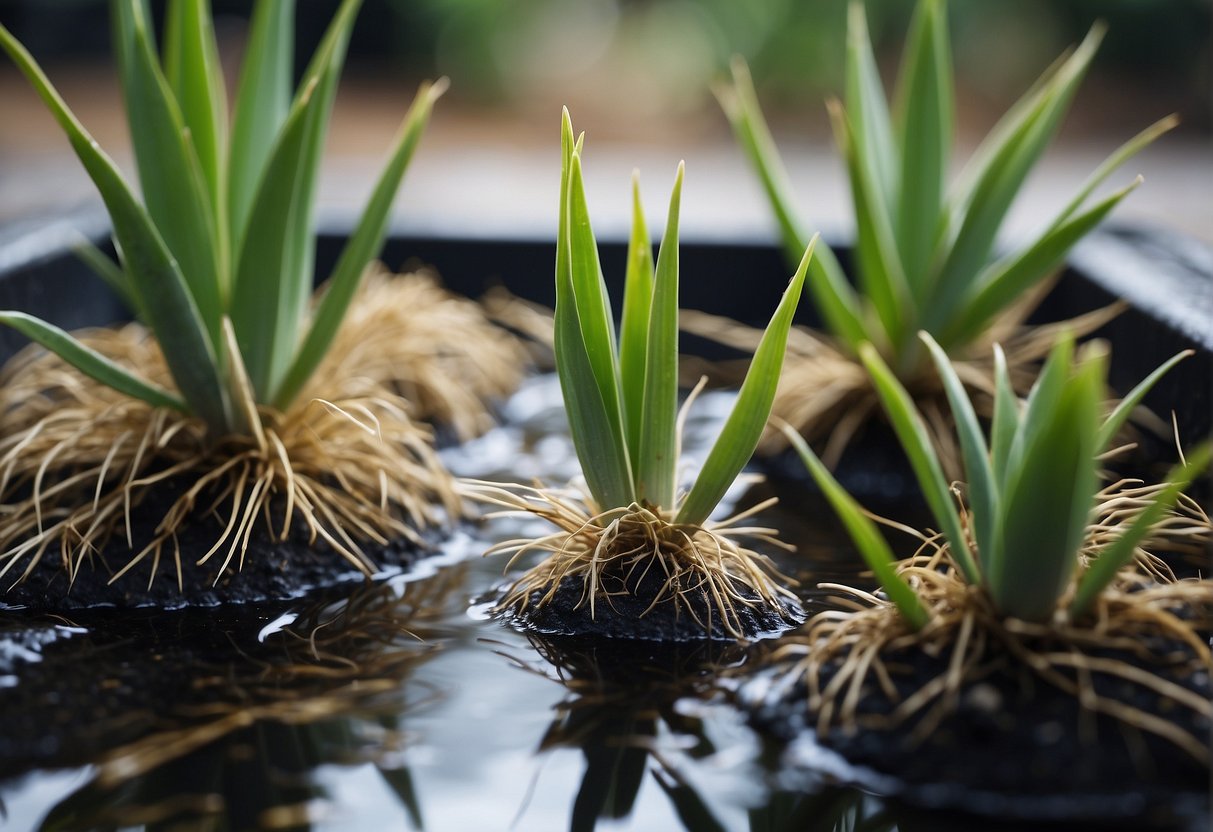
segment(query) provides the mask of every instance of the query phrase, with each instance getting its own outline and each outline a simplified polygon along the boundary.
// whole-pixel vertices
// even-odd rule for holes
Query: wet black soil
[[[505,611],[503,617],[524,631],[543,635],[670,643],[709,641],[737,641],[738,635],[729,632],[709,594],[703,589],[688,590],[678,604],[665,600],[648,609],[665,585],[655,570],[646,570],[637,578],[619,576],[613,581],[608,577],[605,584],[617,588],[607,593],[600,591],[592,611],[588,601],[583,602],[583,579],[577,575],[564,578],[550,602],[541,605],[542,591],[532,592],[527,609],[520,611]],[[805,615],[798,601],[780,596],[778,609],[771,607],[750,588],[735,580],[733,585],[737,593],[751,604],[735,603],[736,627],[748,640],[773,635],[804,622]]]
[[[156,525],[187,484],[170,482],[132,510],[132,546],[119,531],[102,552],[84,560],[73,583],[54,543],[26,578],[13,585],[27,565],[22,561],[0,583],[0,605],[40,611],[61,612],[98,608],[144,608],[174,609],[269,602],[302,597],[315,590],[364,583],[368,577],[322,539],[310,540],[307,528],[297,515],[287,539],[279,540],[262,521],[255,525],[242,559],[238,550],[227,570],[222,569],[229,543],[204,564],[196,564],[223,533],[227,521],[213,514],[198,516],[183,526],[178,536],[181,563],[180,588],[172,543],[165,544],[159,565],[154,569],[150,555],[111,585],[111,578],[151,539]],[[434,551],[450,530],[432,529],[425,531],[422,544],[401,538],[384,547],[371,543],[362,548],[380,571],[402,571]],[[270,513],[277,525],[284,513],[278,505]],[[198,504],[210,505],[204,496]]]
[[[752,724],[764,735],[791,746],[785,762],[811,756],[820,745],[844,757],[855,783],[897,793],[899,798],[920,806],[949,806],[1027,822],[1083,818],[1105,829],[1197,829],[1210,810],[1208,757],[1200,761],[1167,740],[1083,708],[1075,697],[1038,678],[1009,656],[982,679],[964,686],[953,711],[935,726],[920,731],[921,715],[890,729],[867,729],[851,734],[835,726],[819,738],[814,715],[807,710],[807,690],[802,683],[748,706]],[[1204,742],[1210,737],[1210,720],[1148,689],[1102,675],[1094,675],[1095,693],[1158,716]],[[884,657],[897,670],[892,679],[903,699],[945,671],[950,655],[931,657],[917,650]],[[1209,674],[1161,666],[1148,668],[1206,700],[1213,696]],[[859,716],[887,715],[896,704],[871,684],[860,697]],[[1105,656],[1142,664],[1132,656],[1109,653]],[[823,674],[823,687],[832,675],[828,667]]]

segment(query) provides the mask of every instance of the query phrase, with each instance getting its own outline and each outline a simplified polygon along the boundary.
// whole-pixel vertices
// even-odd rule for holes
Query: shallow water
[[[187,640],[206,628],[206,649],[175,657],[168,636],[144,630],[108,637],[104,615],[87,622],[9,622],[0,633],[0,702],[57,697],[53,673],[48,682],[35,671],[82,640],[96,641],[100,671],[84,661],[64,672],[96,675],[96,696],[106,696],[109,665],[147,662],[133,676],[148,683],[124,690],[131,716],[110,706],[100,722],[78,712],[47,732],[67,738],[58,759],[71,759],[76,731],[83,750],[68,767],[19,774],[0,785],[4,829],[141,828],[175,820],[174,828],[265,828],[466,830],[595,828],[606,829],[844,830],[897,828],[884,807],[872,799],[763,765],[760,742],[714,687],[704,665],[744,666],[748,656],[735,646],[653,655],[602,648],[559,653],[487,617],[477,599],[501,579],[503,560],[478,557],[490,542],[542,530],[533,520],[504,520],[454,537],[441,558],[359,593],[347,609],[339,599],[320,612],[305,602],[175,625]],[[445,454],[455,473],[467,476],[563,482],[578,472],[553,378],[535,378],[504,408],[506,427]],[[832,529],[786,502],[770,521],[803,543],[804,553],[780,562],[809,588],[818,581],[856,577]],[[709,393],[695,405],[684,439],[684,457],[692,471],[705,453],[732,401],[729,394]],[[922,816],[902,822],[901,831],[945,828]],[[828,773],[839,762],[825,756],[813,766]],[[822,602],[815,590],[803,590],[811,609]],[[157,674],[177,677],[158,694]],[[198,726],[225,726],[199,740]],[[725,502],[754,499],[741,488]]]

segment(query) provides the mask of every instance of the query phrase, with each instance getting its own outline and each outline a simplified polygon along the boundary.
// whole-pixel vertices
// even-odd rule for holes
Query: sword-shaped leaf
[[[680,162],[670,200],[667,223],[661,242],[657,261],[647,337],[639,455],[633,460],[637,498],[652,505],[669,508],[674,504],[678,444],[676,426],[678,387],[678,360],[679,216],[684,167]]]
[[[387,231],[392,203],[432,111],[433,105],[446,89],[447,83],[443,80],[433,85],[422,85],[402,125],[388,162],[327,283],[306,336],[274,398],[274,405],[284,410],[301,390],[324,357],[360,284],[367,265],[381,248]]]
[[[652,247],[641,203],[638,174],[633,172],[633,219],[629,243],[620,340],[620,368],[625,420],[625,432],[630,455],[633,460],[640,460],[640,438],[643,428],[645,369],[650,310],[653,298],[654,270]]]
[[[295,0],[262,0],[255,5],[235,100],[228,164],[229,236],[233,252],[241,246],[256,191],[277,136],[290,111],[294,46],[293,33]]]
[[[249,215],[249,229],[257,229],[245,235],[239,250],[232,295],[231,315],[246,367],[259,401],[269,401],[281,382],[298,347],[299,331],[313,283],[312,212],[324,135],[349,35],[360,0],[344,0],[318,48],[267,163]]]
[[[781,373],[788,335],[818,238],[814,236],[807,247],[802,259],[765,331],[755,352],[733,408],[703,467],[677,513],[676,523],[702,524],[710,515],[752,455],[768,420]]]
[[[798,433],[785,425],[783,431],[847,529],[856,547],[890,600],[914,630],[919,630],[928,622],[929,615],[908,583],[896,571],[896,559],[887,542],[874,523],[864,512],[862,508],[841,486]]]

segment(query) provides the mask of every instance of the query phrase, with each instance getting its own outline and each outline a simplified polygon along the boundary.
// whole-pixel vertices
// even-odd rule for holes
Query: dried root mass
[[[279,540],[301,533],[311,542],[321,540],[362,571],[370,573],[376,566],[364,548],[397,539],[418,539],[418,531],[459,513],[460,502],[434,448],[431,429],[418,423],[395,388],[429,389],[429,408],[460,408],[483,386],[425,368],[418,340],[389,350],[385,322],[382,330],[360,342],[347,329],[304,396],[285,413],[253,404],[250,395],[241,403],[256,428],[250,436],[211,441],[201,420],[132,400],[78,373],[55,356],[32,348],[6,365],[0,398],[4,434],[0,440],[0,492],[6,501],[0,519],[0,575],[19,582],[49,553],[58,556],[73,580],[85,560],[99,557],[115,579],[150,559],[149,586],[165,556],[173,558],[180,586],[183,567],[178,533],[193,521],[212,517],[222,530],[197,564],[219,558],[219,574],[241,563],[251,535],[262,532]],[[138,324],[86,334],[86,343],[116,362],[131,366],[156,384],[172,385],[159,348]],[[406,283],[387,289],[382,281],[372,281],[347,324],[394,316],[397,335],[408,328],[403,309],[377,310],[387,293],[397,305]],[[466,310],[452,311],[430,285],[418,285],[413,314],[455,325]],[[141,542],[131,521],[140,506],[162,502],[166,493],[174,496],[147,539]],[[389,375],[396,362],[359,365],[374,350],[390,359],[412,355],[411,370]],[[464,346],[499,357],[492,334],[482,343],[472,339]],[[477,409],[457,430],[473,430],[485,408],[477,400]],[[496,383],[510,383],[504,372],[488,369]],[[108,554],[122,550],[122,562],[108,563]]]
[[[738,613],[746,607],[781,612],[796,597],[782,585],[789,581],[778,572],[769,558],[737,542],[746,538],[782,548],[788,547],[775,538],[775,529],[741,524],[772,503],[767,501],[720,522],[701,525],[674,524],[673,515],[636,504],[600,513],[582,495],[551,489],[509,486],[479,481],[462,482],[464,496],[504,509],[498,515],[530,514],[549,522],[558,530],[540,538],[506,540],[494,546],[485,554],[502,553],[511,555],[507,570],[520,558],[534,551],[548,555],[509,586],[497,610],[518,615],[551,604],[562,584],[571,579],[582,581],[578,607],[588,607],[592,618],[604,608],[614,614],[616,601],[642,585],[657,586],[640,617],[671,604],[676,615],[686,615],[707,632],[717,624],[734,639],[750,637]]]
[[[1102,693],[1111,681],[1190,712],[1206,723],[1213,719],[1213,701],[1185,682],[1213,673],[1213,661],[1207,639],[1213,624],[1213,580],[1175,578],[1164,561],[1144,550],[1099,598],[1089,618],[1073,622],[1059,612],[1052,622],[1034,623],[999,616],[982,589],[969,584],[950,559],[947,544],[929,537],[918,555],[904,562],[899,570],[932,615],[927,626],[913,632],[892,604],[868,592],[842,585],[821,585],[838,593],[836,609],[818,614],[771,657],[790,683],[803,682],[808,691],[808,707],[823,738],[833,729],[893,729],[913,719],[915,738],[924,739],[955,710],[965,689],[1011,664],[1077,698],[1082,708],[1163,738],[1202,762],[1210,758],[1208,735],[1195,735],[1165,715]],[[1083,546],[1083,558],[1095,558],[1157,489],[1129,483],[1107,488]],[[1194,502],[1185,501],[1153,532],[1152,543],[1166,549],[1209,545],[1213,537],[1207,515]],[[917,652],[946,661],[946,670],[907,695],[895,679]],[[892,706],[880,714],[864,706],[865,699],[880,696]]]

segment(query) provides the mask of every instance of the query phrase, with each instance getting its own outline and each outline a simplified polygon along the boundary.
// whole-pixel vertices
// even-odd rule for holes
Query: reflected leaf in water
[[[423,640],[428,628],[462,578],[461,570],[452,568],[429,580],[407,585],[370,584],[346,600],[312,605],[283,628],[262,635],[257,644],[233,645],[227,663],[213,662],[191,671],[180,702],[166,703],[157,715],[158,731],[102,753],[91,780],[55,806],[42,821],[44,831],[159,825],[166,822],[201,829],[304,829],[325,816],[329,795],[313,775],[318,766],[373,764],[414,828],[422,828],[421,806],[401,754],[409,742],[401,727],[401,715],[438,692],[410,690],[404,682],[413,669],[439,649]]]
[[[778,791],[771,795],[766,804],[749,812],[749,832],[897,832],[897,822],[870,797],[852,789],[833,787],[827,787],[815,793]]]
[[[567,638],[554,639],[531,635],[532,646],[551,665],[544,674],[566,686],[570,695],[557,706],[557,714],[539,744],[540,753],[559,748],[580,748],[586,765],[573,803],[570,827],[575,832],[594,830],[599,820],[618,820],[630,817],[649,770],[688,830],[724,829],[708,806],[665,752],[665,745],[674,745],[678,753],[692,759],[703,759],[716,751],[700,717],[678,710],[678,702],[688,699],[705,699],[713,693],[713,677],[724,666],[744,661],[746,647],[730,643],[658,644]],[[671,743],[663,742],[665,733],[676,739]]]

